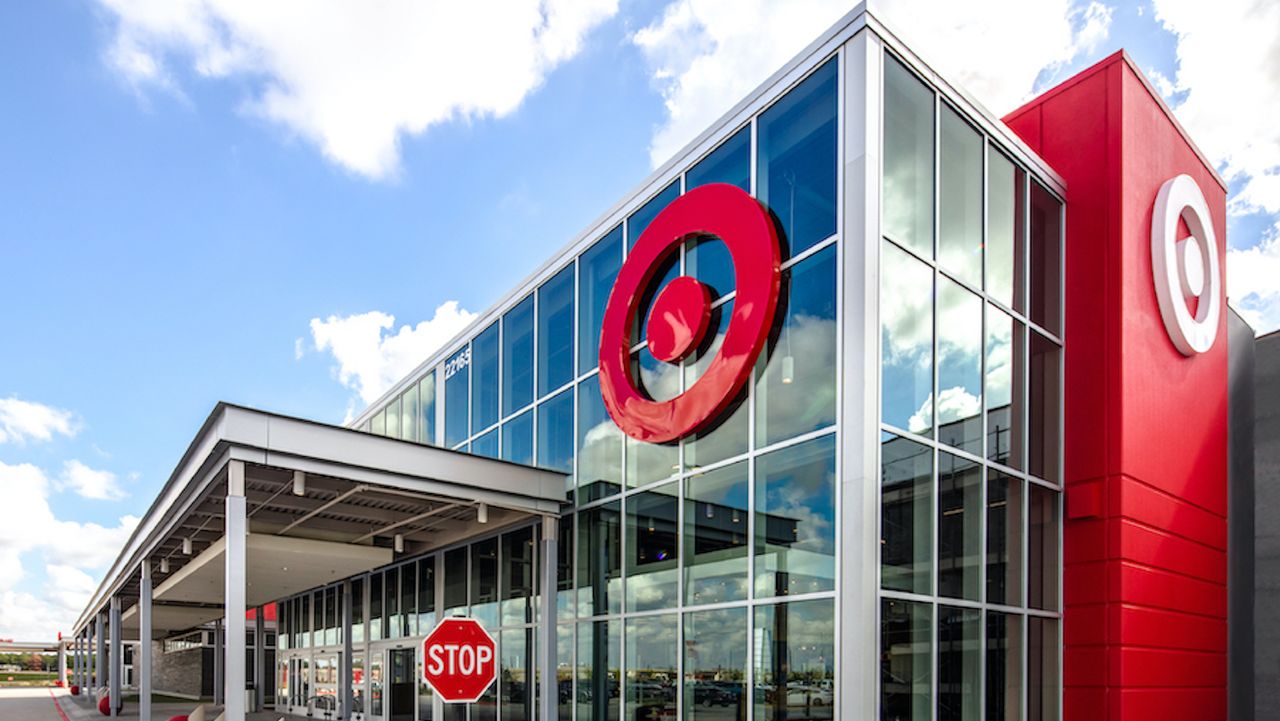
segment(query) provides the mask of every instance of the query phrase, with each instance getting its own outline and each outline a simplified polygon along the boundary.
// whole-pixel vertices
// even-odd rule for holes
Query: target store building
[[[166,637],[210,627],[218,641],[217,699],[232,721],[265,707],[281,714],[364,721],[526,721],[1197,720],[1226,719],[1235,684],[1230,495],[1239,443],[1230,361],[1254,336],[1225,306],[1225,185],[1130,59],[1119,52],[999,119],[901,41],[873,13],[858,9],[826,32],[346,428],[223,404],[211,415],[72,632],[76,679],[121,693],[110,650],[141,637],[132,676],[150,691]],[[472,703],[448,703],[424,672],[424,637],[449,617],[477,619],[496,648],[495,678]],[[246,611],[275,603],[279,628],[272,664],[246,646]]]

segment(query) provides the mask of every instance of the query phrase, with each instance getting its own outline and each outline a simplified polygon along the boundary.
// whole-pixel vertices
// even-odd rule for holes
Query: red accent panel
[[[1178,720],[1212,721],[1226,716],[1227,358],[1224,313],[1215,344],[1206,353],[1186,358],[1174,347],[1162,322],[1152,277],[1151,216],[1157,191],[1169,178],[1186,173],[1196,181],[1208,202],[1221,259],[1225,258],[1225,187],[1204,163],[1163,104],[1150,91],[1127,56],[1118,52],[1014,112],[1004,121],[1063,177],[1067,184],[1065,405],[1064,706],[1067,721]],[[1225,304],[1225,266],[1216,289]]]

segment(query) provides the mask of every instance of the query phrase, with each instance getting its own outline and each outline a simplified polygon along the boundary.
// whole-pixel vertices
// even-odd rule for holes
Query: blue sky
[[[509,18],[439,17],[423,3],[386,4],[375,18],[355,3],[281,3],[272,18],[233,0],[51,0],[0,4],[0,267],[4,281],[0,367],[0,494],[10,505],[0,539],[0,637],[44,638],[65,629],[215,403],[222,400],[339,423],[518,282],[700,130],[851,6],[827,1],[536,2]],[[1210,51],[1246,28],[1275,28],[1273,9],[1199,11],[1191,3],[994,2],[982,12],[960,9],[920,13],[921,2],[881,3],[912,44],[999,113],[1122,46],[1147,70],[1233,185],[1230,245],[1248,261],[1232,296],[1261,330],[1280,326],[1277,170],[1280,142],[1274,128],[1220,122],[1213,82],[1229,65]],[[1277,40],[1263,36],[1241,82],[1263,85],[1242,111],[1275,119]]]

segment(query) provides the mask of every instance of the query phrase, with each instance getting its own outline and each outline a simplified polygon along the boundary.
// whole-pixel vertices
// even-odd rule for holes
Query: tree
[[[32,671],[40,671],[44,670],[44,660],[41,654],[35,653],[31,653],[26,662],[26,669]]]

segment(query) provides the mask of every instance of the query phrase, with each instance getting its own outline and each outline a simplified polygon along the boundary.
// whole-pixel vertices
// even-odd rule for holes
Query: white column
[[[350,580],[345,580],[341,586],[342,602],[342,609],[341,630],[343,649],[340,659],[339,668],[339,688],[340,710],[339,718],[343,721],[350,721],[352,714],[353,698],[352,685],[352,660],[353,646],[351,630],[353,623],[352,598],[352,584]]]
[[[64,688],[67,686],[66,651],[66,644],[60,637],[57,652],[58,676],[60,686]]]
[[[257,606],[255,613],[255,628],[254,667],[253,671],[254,683],[254,711],[262,711],[265,707],[265,692],[267,675],[265,645],[266,634],[265,625],[265,606]]]
[[[121,705],[121,677],[123,669],[122,632],[120,619],[121,613],[121,602],[119,597],[113,596],[110,600],[109,610],[110,616],[110,644],[108,674],[110,715],[114,718],[118,716]]]
[[[537,627],[537,652],[541,678],[539,717],[544,721],[550,721],[556,718],[558,701],[557,660],[557,557],[559,518],[554,516],[543,516],[541,543],[541,598],[540,621]]]
[[[152,669],[152,567],[150,559],[146,558],[142,561],[139,597],[139,648],[137,673],[139,690],[139,721],[151,721]]]
[[[243,461],[233,461],[228,464],[228,492],[225,502],[225,579],[224,610],[225,616],[224,709],[226,721],[245,721],[245,706],[246,564],[246,547],[247,525],[244,470]]]
[[[105,642],[105,621],[102,612],[98,612],[95,619],[94,638],[96,643],[94,665],[94,678],[92,686],[95,691],[104,685],[106,679],[105,668],[106,647]]]

